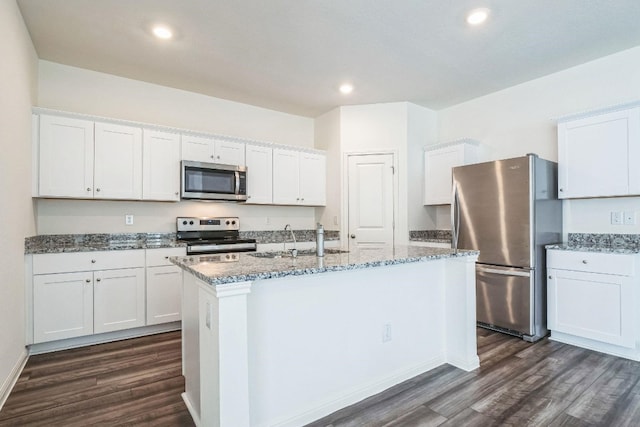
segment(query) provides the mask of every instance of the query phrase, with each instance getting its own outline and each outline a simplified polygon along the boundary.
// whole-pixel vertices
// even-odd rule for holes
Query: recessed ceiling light
[[[154,35],[158,38],[165,40],[170,39],[173,37],[173,32],[168,27],[160,25],[156,25],[158,26],[153,27],[152,31]]]
[[[347,83],[343,84],[342,84],[339,89],[341,93],[346,94],[350,94],[353,90],[354,89],[352,85]]]
[[[468,14],[466,19],[468,24],[473,25],[479,25],[485,22],[488,17],[489,13],[489,9],[483,8],[473,10]]]

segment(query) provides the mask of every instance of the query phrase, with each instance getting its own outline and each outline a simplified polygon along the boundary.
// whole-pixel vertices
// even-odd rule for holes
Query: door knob
[[[355,237],[355,234],[351,234],[350,237],[350,238],[355,239],[356,235]]]

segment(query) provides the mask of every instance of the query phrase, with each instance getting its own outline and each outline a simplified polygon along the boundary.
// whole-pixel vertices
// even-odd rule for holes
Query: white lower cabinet
[[[89,272],[76,273],[48,274],[33,276],[33,312],[34,342],[38,343],[93,334],[93,274]]]
[[[151,325],[177,321],[181,321],[182,295],[182,270],[168,261],[169,256],[184,256],[186,252],[185,248],[165,248],[161,249],[147,249],[146,258],[146,263],[147,267],[146,272],[146,301],[147,305],[146,316],[146,324]]]
[[[133,269],[123,269],[94,272],[94,333],[102,333],[143,326],[145,325],[145,284],[143,267]]]
[[[33,269],[33,308],[27,312],[33,312],[33,343],[40,343],[177,321],[181,320],[181,297],[182,271],[168,261],[169,256],[185,255],[185,248],[150,249],[33,255],[32,265]]]
[[[639,301],[640,285],[635,271],[638,265],[638,256],[629,254],[612,254],[554,250],[549,250],[547,254],[548,292],[548,327],[552,332],[552,339],[634,359],[634,351],[640,358],[640,328]]]

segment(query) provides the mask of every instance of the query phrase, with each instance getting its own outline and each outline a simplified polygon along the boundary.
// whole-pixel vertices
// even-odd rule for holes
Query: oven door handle
[[[238,195],[240,194],[240,173],[239,171],[235,171],[235,194]]]

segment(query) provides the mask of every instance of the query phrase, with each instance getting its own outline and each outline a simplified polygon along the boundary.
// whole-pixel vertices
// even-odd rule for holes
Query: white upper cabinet
[[[558,193],[560,198],[580,198],[636,195],[640,194],[640,170],[637,166],[640,162],[640,105],[632,108],[563,121],[558,124]]]
[[[245,144],[241,142],[231,141],[215,138],[210,138],[195,136],[183,135],[182,140],[182,160],[245,166]]]
[[[326,204],[326,156],[319,154],[302,152],[299,154],[300,162],[299,179],[301,203],[306,205],[319,206]]]
[[[142,199],[142,129],[135,127],[102,123],[95,123],[94,181],[95,187],[94,198],[115,199]]]
[[[424,159],[424,205],[439,205],[451,203],[452,183],[452,168],[458,166],[473,163],[478,161],[478,143],[471,140],[462,140],[458,142],[439,144],[425,148]]]
[[[176,201],[180,199],[179,195],[180,187],[180,135],[178,134],[144,129],[143,134],[143,192],[142,199],[147,200]]]
[[[322,154],[303,152],[278,148],[273,150],[273,203],[277,204],[317,206],[326,204],[326,157]]]
[[[264,146],[247,144],[246,149],[247,183],[247,188],[248,196],[247,203],[256,204],[271,204],[273,201],[273,148]]]
[[[93,122],[79,119],[41,115],[40,120],[39,149],[39,196],[52,197],[121,199],[140,199],[142,195],[142,129],[135,127]]]
[[[94,122],[78,119],[44,115],[40,116],[39,165],[39,196],[83,198],[93,198],[94,135]]]

